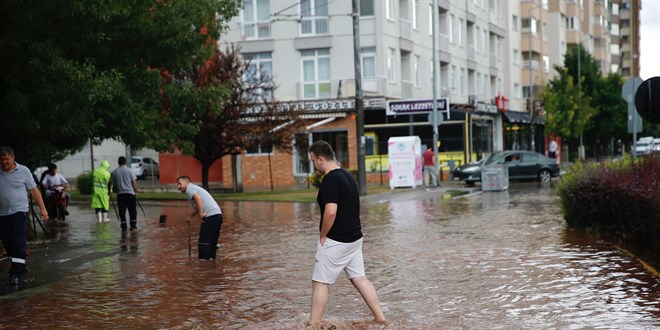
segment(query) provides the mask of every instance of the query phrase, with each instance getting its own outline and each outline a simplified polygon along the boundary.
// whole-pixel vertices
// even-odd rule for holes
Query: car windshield
[[[639,143],[638,141],[637,146],[639,148],[643,148],[648,147],[648,144],[646,143]]]
[[[485,165],[489,165],[495,162],[503,157],[505,155],[502,153],[492,153],[494,154],[490,154],[486,159],[485,157],[484,163]]]
[[[141,159],[137,158],[132,158],[131,161],[132,164],[137,163],[138,163],[142,160]]]

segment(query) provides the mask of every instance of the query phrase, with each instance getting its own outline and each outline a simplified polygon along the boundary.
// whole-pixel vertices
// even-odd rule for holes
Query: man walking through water
[[[330,284],[334,284],[339,275],[343,271],[363,298],[373,314],[376,322],[384,323],[385,321],[376,290],[367,278],[365,274],[362,250],[363,237],[359,215],[360,207],[358,186],[352,175],[337,164],[334,159],[334,153],[331,146],[326,141],[318,140],[309,147],[310,158],[314,165],[324,176],[317,197],[317,201],[321,209],[320,235],[318,243],[312,280],[312,302],[310,318],[310,324],[315,325],[321,322],[328,300]]]
[[[202,188],[190,182],[189,176],[180,176],[177,180],[177,185],[179,190],[186,194],[194,210],[192,214],[185,219],[188,224],[193,216],[199,215],[201,222],[198,244],[198,259],[210,260],[215,259],[218,241],[223,220],[221,210],[218,204],[208,192]]]
[[[117,193],[117,200],[122,232],[127,231],[126,210],[128,210],[130,219],[130,230],[137,230],[137,188],[136,177],[128,167],[126,157],[120,156],[118,159],[118,163],[119,167],[112,172],[110,182],[107,190],[112,192],[113,186],[116,187]]]

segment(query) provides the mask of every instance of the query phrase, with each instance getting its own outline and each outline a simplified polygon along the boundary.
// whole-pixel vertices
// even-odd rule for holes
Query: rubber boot
[[[111,220],[108,218],[108,214],[107,212],[103,212],[103,222],[108,222]]]
[[[102,217],[102,213],[100,212],[95,213],[97,214],[97,218],[99,223],[101,223],[103,221]]]

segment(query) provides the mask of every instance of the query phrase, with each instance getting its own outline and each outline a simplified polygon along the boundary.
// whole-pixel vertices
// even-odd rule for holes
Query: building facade
[[[451,160],[458,164],[476,160],[493,151],[516,148],[546,151],[543,130],[543,112],[534,95],[555,76],[554,65],[563,65],[563,56],[569,48],[581,43],[591,52],[605,74],[632,66],[625,35],[635,31],[624,22],[633,14],[626,14],[627,2],[632,10],[640,0],[498,0],[436,1],[433,9],[431,0],[361,0],[359,20],[359,60],[365,103],[365,138],[368,180],[378,180],[387,169],[387,141],[390,137],[416,135],[429,147],[433,142],[433,131],[426,113],[392,115],[388,108],[388,101],[429,101],[433,96],[434,76],[437,98],[448,100],[449,106],[442,113],[444,121],[439,127],[439,159],[441,163]],[[357,169],[357,144],[354,103],[355,89],[355,73],[352,1],[312,0],[244,0],[242,12],[230,22],[228,30],[218,43],[221,49],[234,43],[253,69],[270,78],[278,87],[272,95],[275,99],[302,111],[306,127],[293,137],[295,145],[290,154],[267,147],[247,151],[240,160],[243,186],[289,186],[304,183],[312,170],[306,150],[309,144],[318,139],[328,140],[336,150],[337,158],[344,167]],[[222,159],[222,183],[231,185],[231,159]],[[436,43],[436,73],[433,72],[433,42]]]

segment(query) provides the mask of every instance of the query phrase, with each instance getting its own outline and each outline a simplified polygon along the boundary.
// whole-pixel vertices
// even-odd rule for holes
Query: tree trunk
[[[242,173],[242,163],[239,155],[231,155],[232,167],[232,174],[233,192],[243,192]]]
[[[269,169],[270,177],[270,185],[271,191],[274,191],[273,180],[272,162],[271,157],[271,153],[269,153],[268,156]]]
[[[209,191],[209,185],[208,176],[211,165],[205,162],[203,162],[201,163],[202,167],[202,187],[208,191]]]

